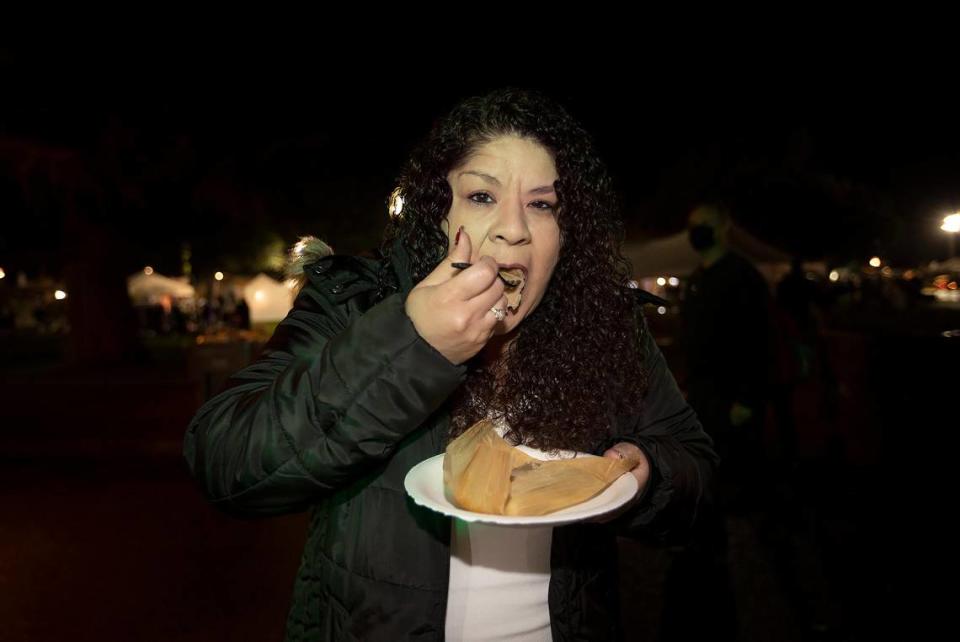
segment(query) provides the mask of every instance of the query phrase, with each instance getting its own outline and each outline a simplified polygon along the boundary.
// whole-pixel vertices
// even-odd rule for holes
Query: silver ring
[[[501,309],[492,306],[491,310],[496,317],[498,322],[503,320],[505,317],[505,312]]]

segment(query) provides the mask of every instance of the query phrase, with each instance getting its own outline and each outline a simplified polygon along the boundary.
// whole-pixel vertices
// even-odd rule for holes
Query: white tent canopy
[[[930,271],[941,272],[960,272],[960,257],[953,257],[943,261],[933,261],[928,264],[928,268]]]
[[[259,273],[243,287],[243,296],[250,310],[250,319],[252,323],[262,322],[279,321],[285,317],[293,305],[294,291],[286,285],[277,281],[263,273]]]
[[[686,230],[670,236],[636,243],[625,243],[623,248],[624,254],[633,264],[633,277],[638,278],[664,276],[688,276],[698,266],[700,259],[689,243]],[[790,255],[753,236],[741,228],[733,225],[729,234],[729,246],[752,261],[763,273],[778,273],[789,267]]]
[[[195,293],[193,286],[183,281],[161,275],[155,272],[148,274],[141,271],[128,277],[127,282],[128,294],[135,304],[153,304],[168,296],[175,299],[194,297]]]

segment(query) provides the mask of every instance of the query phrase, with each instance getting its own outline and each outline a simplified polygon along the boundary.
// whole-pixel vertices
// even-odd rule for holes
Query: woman
[[[232,376],[229,388],[199,409],[185,436],[185,457],[209,501],[234,514],[259,517],[309,509],[310,524],[285,639],[427,640],[487,633],[464,628],[470,564],[451,564],[451,519],[414,505],[404,494],[403,479],[412,466],[443,451],[449,440],[483,417],[495,416],[506,439],[544,449],[568,449],[640,460],[634,471],[641,488],[631,505],[613,521],[559,526],[534,554],[550,560],[540,601],[523,607],[547,615],[535,639],[616,639],[619,635],[615,535],[663,534],[689,525],[716,463],[711,443],[679,391],[647,329],[641,310],[643,293],[626,287],[629,269],[618,249],[623,233],[609,179],[585,132],[563,109],[533,91],[503,90],[465,101],[444,118],[413,153],[402,174],[378,260],[334,255],[303,261],[305,282],[293,308],[255,363]],[[498,267],[521,265],[526,278],[519,308],[509,311]],[[463,548],[454,531],[452,555],[459,563]],[[447,612],[451,595],[458,608]]]

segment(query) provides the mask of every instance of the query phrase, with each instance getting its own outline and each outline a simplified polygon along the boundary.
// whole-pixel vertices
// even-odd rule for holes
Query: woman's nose
[[[495,224],[491,229],[491,239],[502,238],[512,244],[528,240],[530,235],[523,203],[520,199],[508,199],[501,203]]]

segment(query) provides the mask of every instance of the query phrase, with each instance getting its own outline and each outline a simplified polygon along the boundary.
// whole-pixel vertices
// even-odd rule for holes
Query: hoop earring
[[[392,192],[389,201],[388,211],[391,218],[396,218],[402,215],[404,200],[401,189],[398,185]]]

